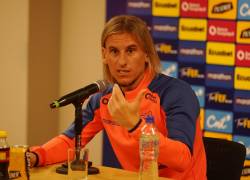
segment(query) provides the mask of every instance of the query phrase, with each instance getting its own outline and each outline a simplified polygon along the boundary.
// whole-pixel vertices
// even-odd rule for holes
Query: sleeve
[[[67,137],[68,136],[62,135],[60,135],[50,140],[46,143],[41,146],[34,146],[30,148],[31,151],[37,154],[39,160],[37,165],[39,166],[43,166],[60,162],[66,161],[67,159],[67,149],[74,146],[74,140]]]
[[[74,147],[75,142],[74,135],[75,137],[74,130],[74,123],[72,123],[67,130],[66,130],[60,135],[50,140],[46,143],[41,146],[35,146],[30,148],[31,151],[36,153],[38,155],[39,163],[38,161],[38,166],[42,166],[56,163],[66,161],[67,159],[67,152],[68,148]],[[99,131],[103,129],[103,126],[101,121],[100,120],[99,107],[100,109],[100,100],[101,96],[95,95],[97,96],[92,96],[88,103],[87,104],[86,108],[82,111],[82,120],[83,128],[81,133],[82,141],[82,146],[85,146]]]
[[[159,132],[159,156],[158,160],[159,164],[164,166],[175,170],[181,172],[185,170],[190,163],[192,158],[193,146],[195,137],[196,127],[196,122],[198,118],[199,112],[199,104],[197,98],[195,94],[189,85],[183,81],[176,79],[172,79],[169,81],[157,84],[157,90],[153,91],[159,94],[161,109],[161,116],[166,122],[167,134],[163,134]],[[140,130],[146,122],[142,121],[138,128],[130,134],[138,140],[140,135]]]
[[[180,80],[176,80],[169,89],[161,94],[161,104],[164,114],[165,112],[166,124],[168,134],[164,135],[159,133],[160,142],[159,155],[159,159],[158,161],[162,164],[174,169],[178,171],[184,171],[191,161],[195,136],[196,128],[196,122],[198,118],[199,112],[199,104],[196,95],[188,84]]]
[[[178,80],[173,86],[166,94],[166,95],[161,98],[162,104],[162,108],[165,112],[167,128],[168,132],[168,137],[174,140],[177,140],[186,144],[192,154],[195,136],[196,124],[197,119],[199,115],[200,106],[199,105],[198,100],[195,94],[189,85],[183,81]]]
[[[159,143],[159,156],[158,160],[159,164],[163,167],[168,167],[175,170],[180,172],[185,171],[191,160],[191,154],[190,150],[187,145],[182,142],[178,140],[174,140],[159,132],[158,131]],[[133,137],[138,140],[139,140],[141,132],[141,128],[145,125],[145,121],[142,121],[138,127],[132,132],[129,134]]]

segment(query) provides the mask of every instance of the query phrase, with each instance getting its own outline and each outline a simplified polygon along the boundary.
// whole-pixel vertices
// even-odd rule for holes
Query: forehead
[[[128,33],[120,33],[118,34],[113,34],[107,37],[106,41],[105,42],[106,47],[110,47],[111,46],[115,47],[120,46],[128,46],[130,45],[141,46],[139,41],[138,40],[135,35]]]

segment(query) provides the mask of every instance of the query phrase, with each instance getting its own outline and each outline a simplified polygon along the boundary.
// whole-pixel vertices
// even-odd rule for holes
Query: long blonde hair
[[[150,33],[145,22],[139,18],[135,16],[127,15],[120,15],[112,18],[107,22],[102,33],[101,42],[102,47],[105,48],[105,44],[106,40],[110,35],[124,33],[128,33],[134,36],[137,40],[148,56],[149,60],[148,67],[152,74],[155,75],[160,72],[161,68],[160,60],[158,55],[155,49],[153,41]],[[109,68],[107,64],[103,64],[103,69],[104,79],[105,79],[111,82],[115,82],[110,72]]]

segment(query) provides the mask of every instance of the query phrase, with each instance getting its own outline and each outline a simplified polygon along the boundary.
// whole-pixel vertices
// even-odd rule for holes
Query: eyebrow
[[[133,44],[128,46],[126,47],[128,48],[137,48],[137,45]]]
[[[135,48],[139,47],[135,44],[130,44],[132,45],[129,45],[125,48]],[[109,46],[108,49],[119,49],[117,47],[113,46]]]

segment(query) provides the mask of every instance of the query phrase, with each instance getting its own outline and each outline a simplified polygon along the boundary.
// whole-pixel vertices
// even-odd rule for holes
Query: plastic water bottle
[[[7,142],[7,132],[5,131],[0,131],[0,180],[8,180],[9,178],[8,170],[9,162],[9,156],[10,148]]]
[[[139,180],[157,180],[158,178],[158,164],[157,159],[158,161],[159,145],[159,138],[157,134],[157,129],[155,126],[154,121],[154,117],[152,116],[147,116],[146,119],[146,124],[142,127],[141,131],[140,144],[139,148],[140,150],[140,165]]]

